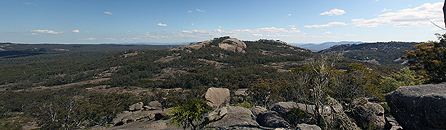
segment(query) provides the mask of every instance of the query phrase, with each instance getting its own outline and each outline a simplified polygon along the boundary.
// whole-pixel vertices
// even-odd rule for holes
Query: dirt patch
[[[153,95],[153,94],[150,89],[146,88],[137,87],[135,86],[117,87],[111,87],[108,85],[100,85],[102,86],[97,86],[90,88],[86,88],[87,90],[87,92],[104,93],[109,93],[113,92],[122,93],[131,93],[135,95],[136,96],[140,94],[141,93],[149,93],[149,95]]]
[[[180,70],[175,68],[166,68],[162,70],[161,74],[158,74],[153,77],[155,78],[148,79],[153,81],[160,80],[165,80],[166,78],[177,77],[187,74],[188,74],[188,72],[184,70]]]
[[[166,63],[171,61],[177,59],[181,58],[181,56],[166,56],[168,57],[164,57],[159,59],[154,62],[156,63],[157,62]]]
[[[225,65],[228,65],[226,63],[222,63],[215,61],[208,60],[204,59],[198,59],[199,61],[203,61],[208,65],[212,65],[216,67],[218,69],[222,68],[224,64]]]
[[[73,83],[62,85],[54,86],[50,87],[42,86],[36,87],[25,89],[18,90],[14,90],[15,92],[28,91],[37,91],[49,89],[56,90],[54,89],[59,89],[65,87],[77,86],[89,84],[97,84],[103,81],[109,80],[111,78],[98,78],[100,79],[96,79],[85,81]]]
[[[125,59],[126,58],[131,56],[135,56],[139,54],[136,52],[132,53],[128,53],[123,55]]]

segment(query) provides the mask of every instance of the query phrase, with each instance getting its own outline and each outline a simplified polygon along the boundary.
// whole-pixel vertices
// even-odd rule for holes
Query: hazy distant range
[[[355,41],[342,41],[340,42],[331,42],[317,43],[319,44],[313,43],[288,43],[291,45],[303,48],[308,49],[314,52],[317,52],[322,50],[327,49],[335,45],[350,44],[360,44],[365,42]]]

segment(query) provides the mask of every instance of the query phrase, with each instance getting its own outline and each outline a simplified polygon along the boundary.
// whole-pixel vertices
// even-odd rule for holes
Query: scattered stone
[[[296,126],[296,130],[322,130],[319,126],[315,125],[303,124],[299,124]]]
[[[205,94],[205,99],[208,101],[207,104],[212,107],[217,108],[223,107],[225,106],[229,106],[230,97],[230,93],[229,89],[225,88],[209,88]]]
[[[400,87],[396,90],[386,95],[386,100],[388,104],[391,109],[391,113],[402,127],[405,129],[421,129],[446,129],[446,83],[439,84],[431,84],[411,86],[406,86]]]
[[[129,111],[137,111],[142,109],[143,105],[143,103],[141,102],[139,102],[134,104],[130,106],[129,107]]]
[[[299,103],[291,102],[279,102],[274,104],[268,108],[272,111],[275,111],[279,113],[282,117],[287,115],[289,111],[293,108],[298,108],[308,113],[309,114],[314,114],[315,110],[315,105],[311,105]],[[323,114],[331,114],[333,110],[332,110],[331,106],[325,105],[324,107],[319,109],[319,111]],[[343,111],[343,110],[342,106],[333,106],[334,111],[337,112]]]
[[[153,111],[139,111],[131,112],[125,111],[122,113],[118,114],[116,118],[113,119],[113,122],[115,126],[117,126],[125,124],[129,121],[136,121],[145,118],[148,120],[158,120],[165,116],[163,116],[164,111],[160,110],[155,110]]]

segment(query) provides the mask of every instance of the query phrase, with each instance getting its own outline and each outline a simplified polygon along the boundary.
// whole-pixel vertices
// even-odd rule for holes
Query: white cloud
[[[323,33],[323,35],[330,34],[332,33],[330,31],[326,31],[328,32]]]
[[[194,25],[194,23],[189,24],[192,25]]]
[[[339,26],[343,25],[341,26],[348,25],[343,22],[330,22],[330,23],[323,25],[306,25],[303,27],[310,28],[320,28],[327,27],[338,26],[339,24]]]
[[[110,40],[115,41],[117,40],[114,38],[106,38],[106,40]]]
[[[222,26],[219,26],[219,28],[222,28]]]
[[[79,33],[79,30],[74,30],[71,32],[75,33]]]
[[[31,30],[30,32],[35,34],[32,35],[40,33],[43,34],[63,34],[64,32],[63,31],[57,32],[50,30]]]
[[[86,40],[87,41],[96,40],[96,38],[90,37],[89,38],[77,39],[80,40]]]
[[[104,13],[107,14],[112,15],[114,15],[110,12],[105,11]]]
[[[186,12],[192,13],[192,11],[188,11]]]
[[[295,30],[298,28],[294,27],[297,25],[289,25],[287,26],[291,28],[289,29]]]
[[[355,34],[347,34],[344,36],[355,36]]]
[[[347,12],[343,11],[345,10],[337,9],[336,8],[329,11],[326,11],[318,15],[327,15],[331,16],[336,15],[341,15]]]
[[[196,11],[202,12],[206,12],[204,10],[196,9]]]
[[[291,16],[291,14],[288,14],[288,16]]]
[[[163,27],[168,25],[166,24],[159,23],[156,25],[160,26],[164,26]]]
[[[384,9],[380,11],[384,12],[391,11],[393,9],[389,9],[384,8]]]
[[[396,27],[420,26],[425,25],[431,25],[431,23],[425,18],[428,18],[434,22],[442,24],[440,25],[444,25],[443,20],[443,13],[441,9],[443,5],[443,2],[440,2],[432,4],[430,3],[426,3],[418,7],[399,10],[395,12],[390,12],[378,15],[378,17],[373,19],[353,19],[351,20],[355,26],[368,27],[376,27],[382,25],[389,25],[393,24],[395,28]]]
[[[208,30],[193,30],[187,31],[189,30],[181,31],[176,31],[154,32],[146,33],[143,35],[137,36],[138,40],[148,40],[148,39],[156,41],[155,39],[159,40],[163,38],[176,39],[188,39],[201,40],[205,39],[218,37],[225,36],[237,37],[238,36],[263,36],[271,38],[275,38],[272,36],[283,37],[287,37],[294,36],[290,34],[297,33],[301,33],[301,31],[297,30],[289,30],[284,28],[266,27],[267,28],[247,29],[238,29],[224,30],[220,29]],[[128,40],[135,40],[137,39],[129,38],[125,38]],[[286,34],[279,34],[281,33],[288,33]]]
[[[37,6],[37,4],[29,3],[24,2],[23,4],[33,6]]]

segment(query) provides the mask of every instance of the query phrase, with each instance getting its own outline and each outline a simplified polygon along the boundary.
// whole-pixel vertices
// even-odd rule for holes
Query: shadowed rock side
[[[442,129],[446,129],[446,82],[441,84],[430,84],[426,85],[406,86],[401,87],[394,91],[386,95],[386,99],[390,108],[391,108],[391,113],[402,127],[409,130],[427,130]]]

